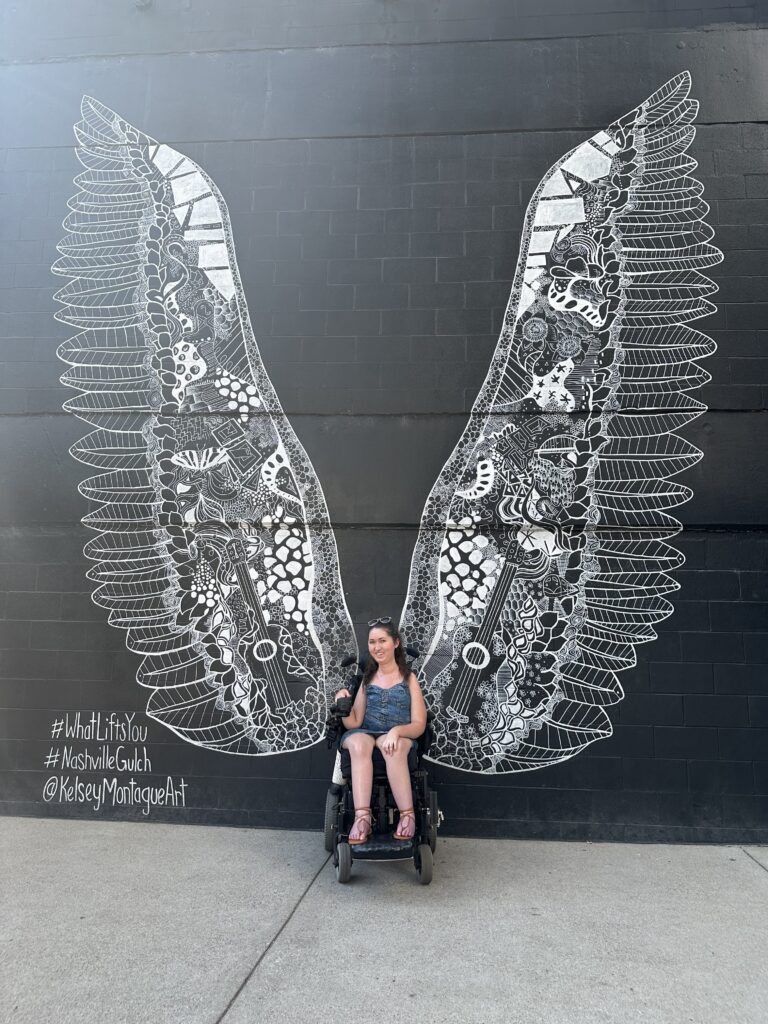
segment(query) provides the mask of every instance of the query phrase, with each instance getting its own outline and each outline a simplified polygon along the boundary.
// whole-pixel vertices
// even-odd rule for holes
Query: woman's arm
[[[423,696],[415,673],[411,672],[408,681],[411,700],[411,720],[409,724],[396,726],[392,729],[401,737],[409,739],[417,739],[425,732],[427,721],[427,711]]]
[[[365,714],[366,700],[365,687],[360,684],[349,716],[344,717],[340,720],[346,729],[352,729],[361,727]]]

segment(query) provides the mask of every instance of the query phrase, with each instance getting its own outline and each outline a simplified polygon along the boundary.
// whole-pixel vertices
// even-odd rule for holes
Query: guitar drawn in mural
[[[566,155],[544,176],[527,210],[518,267],[498,346],[467,426],[428,497],[414,553],[401,626],[423,654],[416,666],[437,731],[430,759],[466,772],[499,773],[534,769],[566,759],[612,731],[606,708],[623,697],[616,673],[635,664],[635,646],[655,638],[654,625],[673,610],[665,595],[679,587],[669,575],[684,559],[668,542],[681,526],[668,510],[691,497],[673,478],[699,460],[700,452],[675,432],[705,411],[688,393],[709,378],[697,363],[716,346],[686,324],[715,310],[707,299],[717,288],[701,271],[719,262],[689,147],[697,108],[682,73],[625,116]],[[83,392],[65,406],[98,429],[72,448],[76,458],[106,471],[81,485],[84,495],[102,504],[83,521],[100,533],[86,548],[98,603],[110,609],[110,622],[128,630],[128,647],[145,655],[138,681],[152,689],[147,712],[192,742],[235,753],[281,753],[319,741],[329,695],[340,686],[339,660],[355,647],[324,498],[306,454],[289,427],[259,358],[238,277],[226,208],[215,186],[194,163],[136,130],[106,108],[86,98],[77,131],[83,165],[56,271],[75,279],[57,295],[67,307],[59,317],[83,330],[59,350],[72,369],[61,379]]]
[[[716,309],[707,299],[717,288],[701,271],[722,260],[707,224],[701,184],[690,175],[697,164],[686,152],[693,139],[697,103],[690,99],[688,73],[675,77],[634,110],[566,155],[543,177],[527,210],[518,266],[497,349],[467,425],[427,499],[415,549],[402,624],[409,639],[425,652],[418,669],[437,734],[430,759],[464,771],[495,773],[534,769],[563,760],[612,732],[606,709],[624,696],[616,673],[635,664],[635,646],[655,638],[654,625],[673,611],[665,596],[679,587],[668,573],[683,564],[683,556],[666,542],[681,526],[668,512],[692,494],[673,478],[699,460],[701,452],[675,432],[705,411],[687,392],[710,379],[696,362],[714,351],[714,342],[686,325]]]
[[[307,747],[323,738],[329,694],[342,684],[340,661],[356,642],[341,588],[336,548],[323,493],[308,458],[283,413],[256,347],[239,278],[227,209],[215,185],[192,160],[140,132],[97,101],[85,97],[76,131],[82,165],[54,272],[74,278],[56,297],[64,306],[57,318],[81,330],[58,350],[71,367],[61,380],[81,393],[64,407],[96,428],[72,448],[74,457],[102,471],[82,483],[80,492],[99,505],[83,522],[98,532],[84,550],[97,564],[88,574],[95,584],[94,602],[110,610],[109,622],[128,631],[127,647],[144,656],[136,678],[151,691],[146,712],[194,744],[239,754],[268,754]]]

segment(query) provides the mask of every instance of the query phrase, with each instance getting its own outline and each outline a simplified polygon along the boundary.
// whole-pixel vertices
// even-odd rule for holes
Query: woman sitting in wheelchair
[[[377,746],[383,755],[390,787],[399,810],[399,821],[393,839],[412,841],[416,828],[408,754],[426,728],[427,714],[425,703],[415,674],[408,670],[405,651],[398,630],[389,616],[369,621],[368,648],[370,657],[349,715],[341,719],[345,730],[341,743],[350,753],[355,820],[349,835],[349,845],[359,845],[369,841],[373,828],[373,817],[370,805],[373,777],[373,750]],[[337,698],[352,696],[347,689],[337,692]]]

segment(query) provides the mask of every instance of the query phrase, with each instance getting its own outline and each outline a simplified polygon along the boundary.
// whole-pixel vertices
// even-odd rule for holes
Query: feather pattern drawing
[[[308,458],[283,413],[259,356],[242,292],[226,205],[212,181],[190,159],[145,135],[87,96],[76,131],[81,172],[54,271],[73,279],[57,293],[60,320],[79,330],[58,352],[70,366],[61,381],[80,392],[64,406],[95,429],[72,448],[75,458],[99,471],[80,486],[95,508],[83,521],[97,533],[86,547],[96,603],[109,610],[109,622],[127,631],[127,647],[143,656],[137,682],[150,690],[147,713],[191,743],[237,754],[268,754],[303,748],[323,738],[329,695],[341,685],[339,661],[356,643],[340,583],[336,548],[323,493]]]
[[[438,734],[429,758],[456,769],[487,774],[529,770],[562,761],[612,732],[606,708],[623,698],[618,672],[635,665],[635,646],[655,638],[654,626],[673,611],[666,596],[679,587],[670,574],[684,559],[668,541],[681,527],[669,511],[691,495],[675,478],[699,459],[701,452],[676,433],[705,409],[687,393],[709,379],[697,362],[715,351],[712,341],[686,324],[715,310],[707,297],[717,289],[702,271],[720,261],[689,155],[698,103],[690,99],[688,73],[672,79],[638,107],[566,155],[542,178],[526,214],[518,266],[498,345],[467,426],[427,499],[415,548],[402,623],[406,636],[424,652],[417,668]]]
[[[635,664],[635,646],[655,638],[654,625],[669,615],[681,554],[668,542],[681,527],[670,511],[691,495],[676,479],[701,453],[677,433],[705,410],[689,393],[709,378],[697,363],[714,351],[714,343],[687,324],[715,310],[708,298],[717,289],[703,272],[720,261],[689,150],[697,108],[686,73],[665,84],[640,106],[567,154],[543,176],[526,213],[518,266],[498,345],[465,430],[428,496],[415,547],[401,627],[422,654],[415,665],[435,724],[431,760],[468,772],[503,773],[535,769],[564,760],[612,732],[607,710],[623,696],[617,673]],[[226,206],[211,180],[189,159],[144,135],[97,102],[86,98],[77,132],[83,166],[55,271],[72,279],[59,293],[60,318],[80,331],[59,349],[70,369],[61,379],[80,393],[65,406],[96,429],[72,448],[76,458],[99,471],[80,488],[97,505],[84,521],[98,533],[87,545],[95,596],[142,660],[137,681],[150,689],[148,713],[191,742],[242,755],[290,751],[321,740],[329,694],[341,685],[339,662],[356,645],[341,586],[335,543],[320,485],[281,408],[259,357],[240,285]]]

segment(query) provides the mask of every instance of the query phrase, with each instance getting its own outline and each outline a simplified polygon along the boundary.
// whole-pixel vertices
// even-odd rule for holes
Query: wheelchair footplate
[[[414,840],[396,840],[387,834],[374,834],[363,844],[351,846],[352,860],[409,860],[413,858],[414,852]]]

